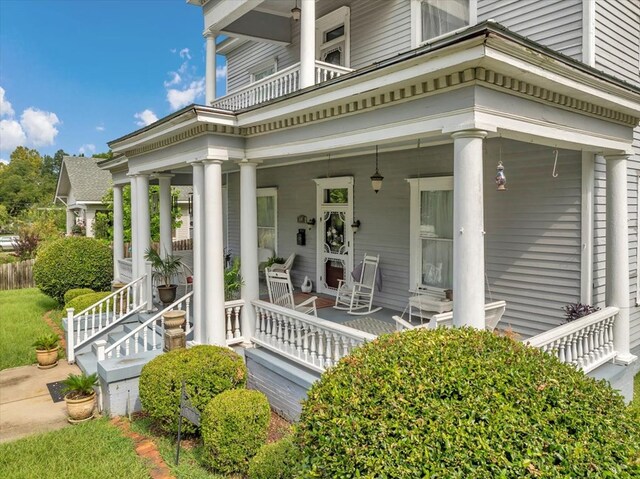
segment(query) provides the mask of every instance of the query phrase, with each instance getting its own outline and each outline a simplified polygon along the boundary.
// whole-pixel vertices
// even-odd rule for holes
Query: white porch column
[[[301,0],[300,51],[300,88],[305,88],[315,84],[315,0]]]
[[[487,133],[480,130],[466,130],[453,133],[454,143],[454,180],[453,265],[453,285],[454,297],[453,314],[455,326],[471,326],[481,330],[485,328],[484,307],[485,300],[484,287],[484,233],[483,210],[483,141]]]
[[[118,261],[124,258],[124,239],[123,216],[123,185],[113,185],[113,245],[114,267],[114,280],[121,280]]]
[[[224,252],[223,229],[222,190],[222,161],[218,159],[205,159],[204,164],[204,235],[206,247],[204,279],[205,277],[206,292],[204,299],[204,315],[206,319],[206,344],[226,345],[226,337],[224,311]]]
[[[206,105],[208,106],[215,100],[216,94],[216,46],[215,42],[216,36],[212,31],[206,31],[203,35],[206,40],[206,74],[205,97]]]
[[[67,236],[71,235],[73,226],[75,225],[75,215],[73,211],[67,207],[66,212],[66,234]]]
[[[630,353],[630,324],[629,317],[630,297],[629,264],[627,184],[627,156],[606,156],[606,306],[614,306],[620,309],[614,328],[614,347],[618,353],[616,361],[628,364],[637,358]]]
[[[203,308],[205,288],[204,265],[204,235],[203,227],[204,199],[204,167],[202,163],[192,163],[193,184],[192,213],[193,229],[192,233],[193,251],[193,308],[194,330],[193,342],[197,344],[203,344],[205,339],[205,329]]]
[[[150,222],[149,199],[149,175],[138,174],[136,178],[138,200],[136,204],[136,213],[138,224],[137,230],[138,234],[137,249],[138,247],[138,259],[137,257],[139,275],[145,274],[146,270],[145,252],[150,248]],[[143,293],[143,297],[147,302],[147,309],[152,309],[153,305],[152,300],[152,279],[148,276]]]
[[[257,222],[256,170],[257,164],[243,160],[240,164],[240,203],[241,211],[240,215],[241,229],[241,275],[244,283],[241,289],[241,294],[245,304],[242,311],[241,331],[246,341],[250,340],[254,333],[256,317],[251,302],[259,298]]]
[[[171,183],[171,179],[173,175],[167,174],[157,175],[159,186],[159,199],[160,233],[159,252],[161,256],[172,255],[172,206]]]
[[[137,279],[142,273],[139,268],[139,264],[138,260],[139,256],[139,247],[138,216],[137,211],[138,213],[138,187],[135,175],[130,175],[130,205],[131,225],[130,229],[131,239],[131,251],[132,273],[133,279]]]

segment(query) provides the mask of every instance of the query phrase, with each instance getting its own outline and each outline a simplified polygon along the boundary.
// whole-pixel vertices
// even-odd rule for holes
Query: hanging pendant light
[[[506,177],[504,173],[504,167],[502,161],[499,161],[497,167],[497,174],[495,178],[496,183],[498,192],[499,191],[505,191],[506,189]]]
[[[373,190],[377,194],[380,189],[382,188],[382,184],[384,177],[380,175],[379,171],[378,170],[378,147],[376,144],[376,169],[374,174],[370,177]]]
[[[301,10],[298,6],[298,1],[296,0],[296,2],[295,6],[291,11],[292,17],[294,20],[295,21],[299,21],[301,16]]]

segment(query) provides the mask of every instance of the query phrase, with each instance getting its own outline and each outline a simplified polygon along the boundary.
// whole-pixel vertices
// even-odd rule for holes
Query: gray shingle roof
[[[73,190],[76,201],[100,201],[112,184],[111,172],[101,169],[96,165],[100,158],[65,156],[63,159],[63,164],[68,176],[71,187]]]

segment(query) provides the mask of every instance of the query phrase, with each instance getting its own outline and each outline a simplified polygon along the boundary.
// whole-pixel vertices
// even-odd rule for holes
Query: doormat
[[[333,298],[322,296],[318,296],[313,293],[309,293],[295,292],[294,295],[294,300],[296,304],[300,303],[309,298],[313,296],[316,296],[316,308],[319,309],[331,307],[335,304],[335,298]]]
[[[47,383],[46,385],[49,391],[49,393],[54,403],[60,402],[64,400],[64,395],[62,392],[65,387],[62,380],[57,382]]]
[[[395,332],[395,325],[372,317],[362,317],[356,319],[350,320],[343,323],[346,326],[375,335],[387,334]]]

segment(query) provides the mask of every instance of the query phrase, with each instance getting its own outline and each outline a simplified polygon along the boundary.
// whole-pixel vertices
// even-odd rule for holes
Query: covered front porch
[[[605,356],[591,353],[605,344],[606,359],[628,364],[636,358],[630,353],[627,163],[640,104],[637,92],[515,37],[486,25],[475,27],[455,41],[426,46],[415,52],[260,106],[237,112],[193,105],[110,144],[117,156],[101,165],[114,175],[114,219],[122,222],[120,187],[132,184],[133,279],[145,274],[144,253],[149,244],[148,182],[160,183],[161,251],[171,252],[168,193],[171,185],[192,185],[193,295],[193,343],[227,344],[229,336],[246,347],[259,346],[317,372],[324,369],[374,335],[330,321],[296,312],[260,300],[260,250],[284,257],[297,254],[290,274],[296,287],[308,276],[319,294],[334,295],[338,278],[351,282],[350,273],[367,252],[380,257],[381,285],[375,289],[374,304],[401,313],[411,297],[423,291],[444,299],[445,290],[453,290],[453,325],[485,328],[484,304],[501,299],[508,304],[500,326],[528,339],[560,327],[561,340],[550,349],[558,351],[585,341],[568,360],[587,354],[591,366]],[[237,328],[224,314],[224,249],[240,257],[243,282]],[[565,328],[561,307],[574,301],[599,305],[605,313],[591,323]],[[593,281],[603,268],[595,267],[594,247],[606,243],[606,281]],[[606,197],[606,226],[594,222],[595,196]],[[121,230],[116,224],[113,253],[117,269],[122,265]],[[495,178],[500,161],[507,179],[506,190],[498,190]],[[596,165],[603,165],[606,185],[596,182]],[[371,186],[375,171],[384,177],[378,192]]]

